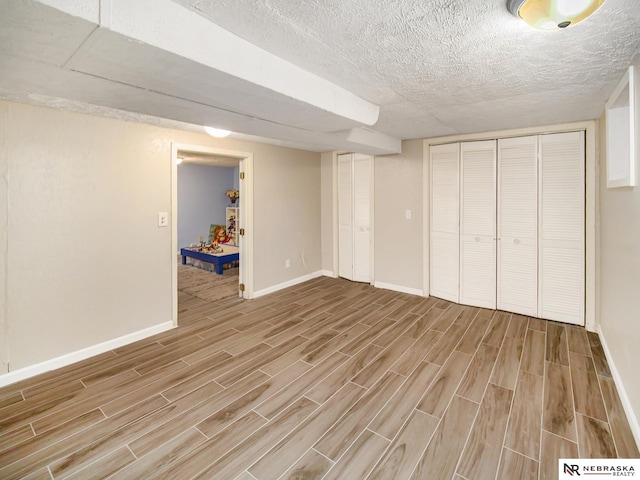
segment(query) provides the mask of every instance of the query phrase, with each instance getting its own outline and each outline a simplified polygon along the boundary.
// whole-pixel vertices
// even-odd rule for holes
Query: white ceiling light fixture
[[[215,128],[207,126],[204,126],[206,133],[213,137],[218,138],[222,138],[226,137],[230,135],[231,131],[222,129]]]
[[[507,6],[510,12],[531,26],[538,29],[549,30],[562,29],[577,24],[591,15],[606,1],[604,0],[508,0]]]

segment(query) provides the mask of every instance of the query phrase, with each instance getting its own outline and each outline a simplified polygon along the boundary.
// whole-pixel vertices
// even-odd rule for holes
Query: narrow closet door
[[[338,233],[339,237],[339,276],[353,281],[353,230],[352,207],[353,190],[352,189],[353,178],[352,171],[352,154],[343,154],[338,156],[338,219],[339,229]]]
[[[353,261],[353,281],[370,282],[371,280],[370,269],[371,259],[371,169],[372,157],[367,155],[359,154],[353,154],[353,242],[354,246]]]
[[[431,165],[431,233],[430,266],[430,295],[458,303],[459,293],[459,148],[460,144],[450,144],[430,147]]]
[[[582,325],[584,324],[585,280],[585,237],[584,228],[585,176],[584,161],[585,157],[584,132],[540,135],[539,198],[539,317]]]
[[[461,144],[461,211],[460,234],[460,303],[492,309],[496,309],[496,144],[495,140],[474,142],[465,142]]]
[[[503,310],[530,316],[538,316],[538,175],[538,136],[514,138],[498,140],[498,260],[497,265],[498,275],[497,308]]]

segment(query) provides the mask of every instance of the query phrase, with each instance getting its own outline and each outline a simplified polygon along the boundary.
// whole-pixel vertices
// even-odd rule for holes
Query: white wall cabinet
[[[372,156],[354,153],[338,155],[338,208],[339,238],[338,248],[339,252],[339,276],[350,280],[371,283],[371,257],[372,223],[371,219],[372,165],[373,161]]]
[[[497,309],[580,325],[584,325],[585,253],[585,170],[584,166],[585,150],[584,132],[565,133],[431,146],[431,267],[430,271],[431,295],[448,300],[474,306]]]

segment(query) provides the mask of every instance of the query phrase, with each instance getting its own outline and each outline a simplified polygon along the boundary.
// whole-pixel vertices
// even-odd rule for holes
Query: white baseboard
[[[378,282],[374,282],[374,286],[377,288],[385,289],[413,295],[425,296],[423,291],[419,289],[415,289],[413,288],[396,285],[382,282]]]
[[[322,271],[317,271],[310,274],[299,277],[277,285],[260,290],[254,292],[253,297],[256,298],[290,287],[307,281],[322,276]]]
[[[598,325],[597,330],[608,364],[610,370],[628,421],[637,445],[640,447],[640,424],[635,412],[634,412],[629,398],[624,387],[622,380],[613,360],[611,353],[606,341],[600,325]]]
[[[52,370],[67,366],[71,364],[123,346],[151,336],[174,328],[173,322],[167,322],[149,328],[138,331],[98,344],[49,360],[13,371],[0,376],[0,388],[8,385]]]
[[[321,273],[322,277],[323,276],[334,278],[338,278],[338,275],[332,271],[328,270],[322,270]]]

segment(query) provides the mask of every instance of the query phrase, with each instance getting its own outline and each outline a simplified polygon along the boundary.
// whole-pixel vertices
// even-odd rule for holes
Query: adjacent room
[[[164,479],[547,480],[594,474],[590,468],[640,469],[640,324],[640,183],[640,3],[636,0],[404,0],[396,2],[161,0],[3,0],[0,9],[0,479]]]
[[[238,295],[240,282],[239,271],[240,246],[238,227],[240,219],[239,184],[239,158],[210,155],[182,150],[178,153],[177,217],[179,254],[181,262],[178,266],[178,291],[206,300],[212,301]]]

